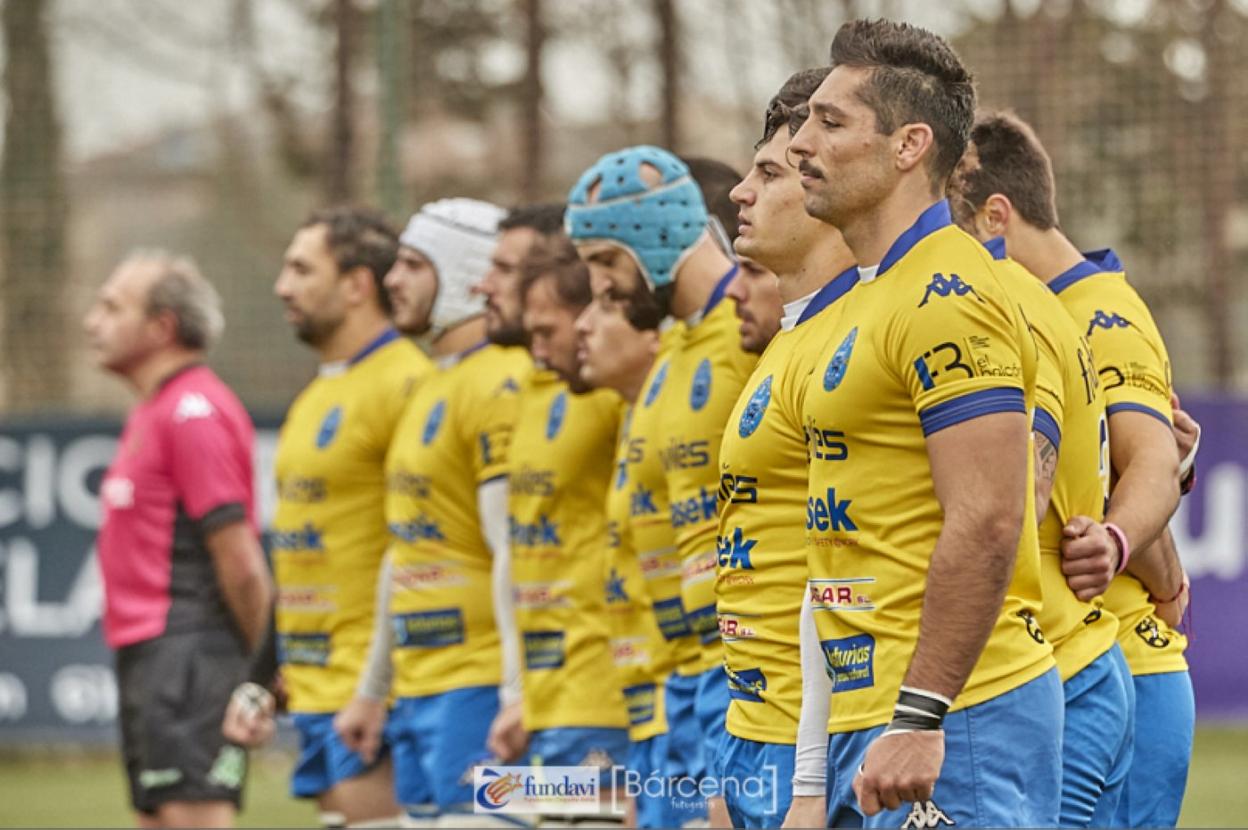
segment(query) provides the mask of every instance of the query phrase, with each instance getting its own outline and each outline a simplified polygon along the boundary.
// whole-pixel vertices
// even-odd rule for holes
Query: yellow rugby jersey
[[[477,491],[481,484],[507,474],[508,452],[517,409],[517,393],[533,367],[526,350],[482,344],[462,354],[454,364],[435,373],[417,389],[402,418],[386,463],[385,511],[390,533],[393,578],[390,611],[395,634],[393,692],[400,697],[424,696],[474,686],[497,685],[501,679],[501,647],[493,615],[491,572],[493,555],[481,533]]]
[[[1128,282],[1121,262],[1111,249],[1085,253],[1085,260],[1051,281],[1049,286],[1089,340],[1106,401],[1107,415],[1111,417],[1117,412],[1134,411],[1150,415],[1171,426],[1171,367],[1165,344],[1146,305]],[[1118,616],[1119,641],[1134,676],[1187,670],[1185,636],[1157,618],[1146,588],[1133,576],[1125,572],[1115,578],[1103,598],[1104,606]]]
[[[840,313],[837,302],[859,279],[856,268],[827,283],[810,301],[793,328],[779,332],[765,350],[728,419],[720,454],[720,467],[717,598],[719,623],[730,695],[726,730],[746,740],[785,744],[795,744],[802,694],[798,625],[808,572],[802,522],[807,493],[806,444],[801,413],[808,379],[821,350],[820,329],[810,321],[817,316],[820,321]]]
[[[278,502],[271,530],[271,552],[278,591],[276,621],[279,659],[291,711],[301,713],[336,712],[353,697],[371,637],[378,568],[388,543],[383,505],[385,489],[384,466],[387,449],[413,385],[432,374],[432,364],[417,347],[390,329],[340,369],[326,370],[302,391],[291,406],[280,431],[275,462]]]
[[[678,348],[674,348],[666,381],[670,388],[663,399],[660,453],[670,500],[670,519],[682,565],[682,600],[689,625],[702,644],[701,672],[723,663],[716,608],[717,551],[715,542],[718,526],[717,504],[719,450],[729,415],[758,358],[742,350],[733,303],[721,301],[728,281],[735,275],[735,267],[720,281],[696,325],[688,326]]]
[[[1048,287],[1015,261],[1005,257],[1004,240],[999,238],[988,245],[1007,279],[1006,285],[1022,305],[1039,351],[1033,427],[1059,451],[1047,513],[1040,519],[1039,538],[1043,603],[1038,618],[1041,628],[1052,647],[1062,681],[1067,680],[1106,652],[1116,640],[1118,620],[1097,602],[1081,602],[1070,589],[1061,568],[1062,527],[1076,514],[1102,521],[1109,490],[1109,451],[1104,399],[1086,338]]]
[[[1033,404],[1037,349],[1018,308],[1000,283],[990,256],[977,241],[951,225],[948,204],[942,200],[928,209],[893,244],[872,279],[863,279],[841,303],[841,312],[820,328],[819,342],[827,343],[812,372],[802,415],[811,451],[806,519],[810,589],[826,667],[834,685],[829,730],[835,734],[886,724],[917,642],[928,567],[943,522],[932,481],[925,436],[975,417],[1002,412],[1028,412]],[[1024,524],[1013,574],[997,624],[953,708],[962,708],[999,696],[1053,668],[1052,652],[1034,620],[1041,600],[1033,489],[1028,478]]]
[[[631,410],[627,452],[628,462],[628,536],[637,558],[656,624],[668,648],[654,670],[664,676],[673,671],[685,676],[699,673],[704,669],[700,641],[689,625],[682,596],[681,562],[671,521],[667,483],[661,457],[664,402],[674,388],[668,381],[672,355],[683,337],[683,327],[678,325],[664,334],[656,360],[642,386],[641,398]]]
[[[529,732],[562,727],[624,727],[628,725],[623,695],[613,659],[608,604],[628,601],[620,576],[611,570],[607,551],[605,505],[613,471],[613,448],[619,425],[620,397],[607,389],[577,396],[552,371],[535,372],[521,393],[512,445],[508,517],[517,626],[523,649],[524,726]]]

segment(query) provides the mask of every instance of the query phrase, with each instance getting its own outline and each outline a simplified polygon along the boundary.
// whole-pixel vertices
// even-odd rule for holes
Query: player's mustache
[[[799,173],[814,178],[824,179],[824,176],[821,171],[807,160],[802,160],[799,165]]]

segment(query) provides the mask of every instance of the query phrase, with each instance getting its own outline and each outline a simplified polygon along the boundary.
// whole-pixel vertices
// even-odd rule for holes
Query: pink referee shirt
[[[167,379],[152,398],[137,405],[127,419],[115,457],[101,485],[102,520],[97,547],[106,596],[104,623],[105,640],[114,649],[168,634],[222,628],[235,630],[216,581],[211,555],[203,542],[206,534],[244,518],[255,529],[252,454],[255,430],[247,413],[233,392],[207,367],[193,364]]]

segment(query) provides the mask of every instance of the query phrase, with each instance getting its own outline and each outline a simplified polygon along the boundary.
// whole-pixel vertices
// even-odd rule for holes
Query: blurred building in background
[[[982,105],[1013,108],[1037,126],[1056,163],[1063,225],[1085,247],[1115,246],[1155,312],[1172,352],[1179,389],[1242,391],[1248,386],[1248,299],[1239,278],[1248,260],[1248,89],[1235,81],[1248,71],[1248,2],[1241,0],[962,0],[956,3],[684,0],[226,0],[191,5],[172,0],[2,0],[5,111],[0,187],[0,410],[10,417],[119,413],[127,396],[87,363],[78,323],[94,290],[128,248],[155,245],[192,252],[226,297],[229,335],[211,361],[254,410],[280,414],[313,368],[294,344],[270,290],[285,242],[304,213],[331,200],[377,203],[399,224],[427,198],[467,194],[506,203],[563,197],[576,175],[599,154],[629,143],[652,142],[746,166],[766,100],[792,70],[824,62],[831,35],[846,17],[881,14],[913,20],[950,36],[977,75]]]

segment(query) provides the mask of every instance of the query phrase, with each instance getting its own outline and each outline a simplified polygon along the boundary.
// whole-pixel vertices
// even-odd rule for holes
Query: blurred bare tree
[[[543,14],[543,0],[520,0],[521,12],[524,20],[526,63],[519,98],[522,140],[523,144],[520,191],[522,201],[533,202],[539,200],[544,168],[543,113],[544,91],[542,77],[542,57],[546,39],[546,25]]]
[[[678,153],[681,148],[681,137],[679,116],[682,94],[681,25],[675,0],[652,0],[658,35],[656,50],[661,76],[660,111],[661,139],[663,146]]]
[[[5,61],[3,86],[6,103],[3,160],[0,164],[0,260],[4,273],[2,341],[8,377],[7,397],[11,401],[56,400],[65,394],[67,384],[63,295],[67,272],[65,237],[68,208],[61,158],[62,136],[50,54],[47,18],[50,4],[42,0],[8,0],[1,8]]]
[[[336,38],[334,61],[334,89],[329,148],[327,156],[326,174],[327,194],[330,201],[336,203],[348,202],[353,198],[355,191],[353,174],[356,138],[355,117],[355,77],[359,16],[353,0],[332,0],[332,23]]]

